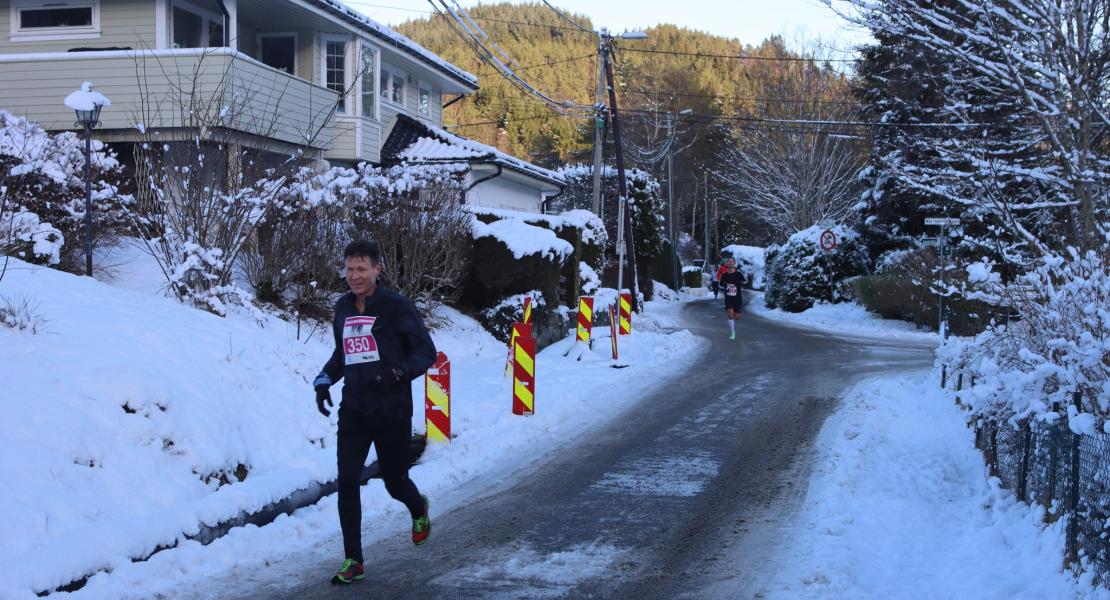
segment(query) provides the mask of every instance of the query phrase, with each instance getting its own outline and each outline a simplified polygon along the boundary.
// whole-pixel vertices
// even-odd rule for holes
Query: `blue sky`
[[[553,4],[562,9],[589,16],[594,24],[617,32],[646,27],[660,23],[670,23],[737,39],[746,44],[757,44],[770,35],[781,34],[789,41],[818,37],[834,47],[845,49],[867,37],[851,29],[832,10],[815,0],[689,0],[683,3],[672,0],[554,0]],[[396,24],[410,18],[426,16],[432,10],[427,0],[343,0],[354,8],[385,24]],[[459,0],[465,8],[479,4],[472,0]]]

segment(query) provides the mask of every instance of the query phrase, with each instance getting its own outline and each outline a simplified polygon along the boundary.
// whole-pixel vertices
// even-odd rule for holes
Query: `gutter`
[[[543,200],[541,207],[541,212],[544,214],[548,214],[548,206],[551,201],[557,198],[565,193],[565,187],[560,187],[559,191],[555,194],[547,197]]]
[[[503,169],[502,164],[495,162],[485,164],[492,164],[498,168],[496,172],[487,176],[478,179],[471,183],[467,188],[463,190],[462,204],[466,202],[466,193],[479,184],[497,177],[503,174]]]

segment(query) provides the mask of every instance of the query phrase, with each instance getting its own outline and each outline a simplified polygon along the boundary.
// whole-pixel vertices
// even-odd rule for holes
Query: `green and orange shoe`
[[[427,496],[422,495],[425,505],[424,513],[421,517],[413,519],[412,532],[412,540],[415,545],[423,545],[426,541],[430,533],[431,526],[430,522],[429,513],[430,503]]]
[[[345,559],[338,572],[331,580],[331,584],[349,584],[355,581],[362,581],[365,577],[364,568],[362,563],[351,559]]]

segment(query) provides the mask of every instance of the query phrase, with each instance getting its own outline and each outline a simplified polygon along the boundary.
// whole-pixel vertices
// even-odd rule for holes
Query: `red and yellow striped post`
[[[521,336],[516,338],[514,349],[513,401],[512,412],[517,415],[530,416],[534,414],[535,374],[535,339],[530,336]]]
[[[524,298],[523,313],[523,317],[521,322],[525,324],[532,324],[532,298],[528,296]]]
[[[611,329],[612,358],[614,361],[618,360],[618,334],[617,315],[618,311],[615,305],[610,304],[609,309],[609,313]]]
[[[620,335],[629,335],[631,332],[632,315],[631,317],[632,295],[629,293],[621,293],[619,296],[619,331]]]
[[[583,342],[589,345],[591,336],[593,316],[593,297],[583,296],[580,299],[577,324],[577,341]]]
[[[431,441],[442,442],[449,442],[451,438],[450,411],[450,362],[444,352],[439,352],[435,363],[432,368],[427,371],[425,379],[426,438]]]
[[[514,358],[516,342],[519,337],[533,337],[532,332],[532,325],[529,323],[514,323],[511,331],[509,348],[506,366],[506,375],[511,375],[515,357]]]

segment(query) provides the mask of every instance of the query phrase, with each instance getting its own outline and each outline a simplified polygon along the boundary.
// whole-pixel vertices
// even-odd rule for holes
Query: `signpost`
[[[939,238],[926,238],[926,243],[931,243],[937,247],[941,265],[940,285],[943,289],[945,280],[947,257],[947,228],[961,225],[960,218],[942,217],[928,217],[924,219],[925,226],[939,226],[941,229]],[[938,293],[938,325],[940,337],[942,341],[947,338],[947,325],[944,308],[944,294],[942,288]]]
[[[819,240],[819,245],[822,251],[827,252],[833,251],[837,246],[837,239],[835,233],[830,229],[825,229],[821,234]]]

